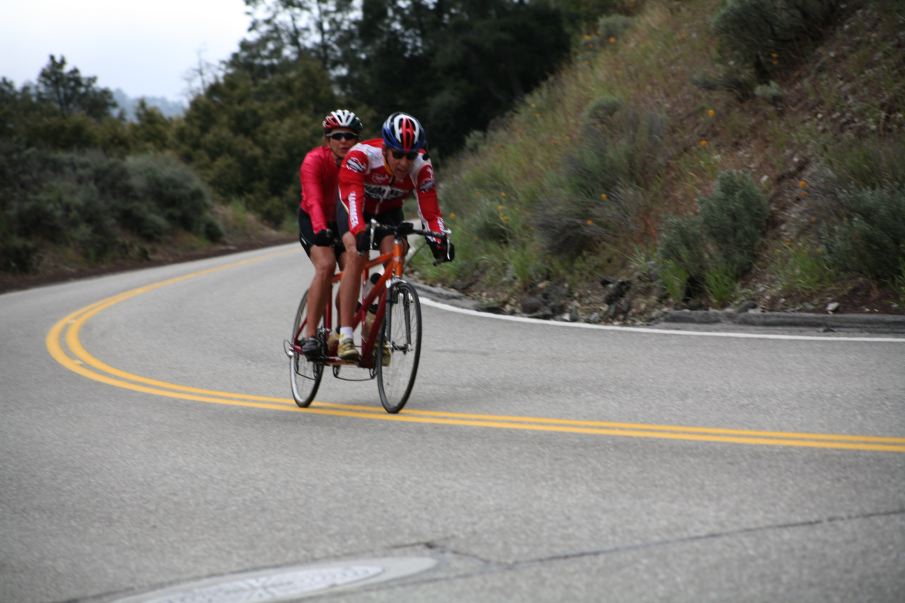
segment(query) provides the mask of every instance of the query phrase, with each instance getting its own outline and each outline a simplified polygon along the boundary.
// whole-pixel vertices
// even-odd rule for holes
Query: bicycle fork
[[[396,293],[402,297],[404,325],[404,337],[402,341],[398,341],[392,336],[393,332],[393,317],[392,306],[400,301],[393,295],[387,295],[386,331],[388,342],[394,351],[401,351],[405,352],[409,349],[412,340],[411,331],[411,302],[409,297],[404,290]],[[390,291],[393,292],[392,285]]]

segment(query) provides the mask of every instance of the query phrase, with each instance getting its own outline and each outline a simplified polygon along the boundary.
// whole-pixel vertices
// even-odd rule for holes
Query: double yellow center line
[[[162,381],[122,371],[94,357],[83,346],[79,338],[80,330],[89,320],[110,307],[156,289],[215,272],[263,260],[274,255],[270,254],[227,264],[130,290],[107,298],[73,312],[52,326],[46,338],[46,346],[51,356],[62,366],[89,379],[124,389],[163,397],[226,405],[383,421],[593,435],[758,445],[782,446],[905,453],[905,437],[894,437],[767,431],[669,425],[462,413],[409,409],[398,415],[387,415],[381,407],[316,402],[308,409],[299,409],[291,399],[205,389]]]

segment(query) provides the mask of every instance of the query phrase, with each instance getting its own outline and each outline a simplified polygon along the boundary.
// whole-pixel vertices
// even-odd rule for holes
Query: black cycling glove
[[[438,239],[432,237],[428,237],[427,242],[437,263],[444,262],[448,262],[453,260],[455,256],[455,249],[453,243],[446,238]]]
[[[329,246],[333,245],[334,240],[332,232],[330,229],[325,229],[317,232],[314,236],[314,240],[313,242],[315,246]]]
[[[367,229],[360,232],[356,235],[356,248],[359,253],[364,254],[370,250],[371,246],[370,231]]]

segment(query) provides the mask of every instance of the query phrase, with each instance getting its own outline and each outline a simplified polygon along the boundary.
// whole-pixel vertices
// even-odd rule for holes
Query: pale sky
[[[216,63],[229,57],[246,33],[250,18],[245,15],[245,3],[238,0],[0,0],[0,76],[12,80],[18,88],[26,81],[35,81],[41,69],[49,63],[49,55],[65,56],[68,68],[76,67],[85,76],[97,76],[97,86],[112,89],[120,88],[130,97],[161,96],[176,101],[186,102],[187,73],[199,64],[199,54],[205,62]]]

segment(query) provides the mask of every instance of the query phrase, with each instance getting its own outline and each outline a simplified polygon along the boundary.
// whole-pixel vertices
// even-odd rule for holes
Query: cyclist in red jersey
[[[346,253],[346,264],[339,291],[340,341],[337,354],[345,360],[357,360],[361,357],[353,342],[353,318],[360,287],[360,275],[372,244],[368,225],[372,218],[383,224],[395,225],[404,221],[403,202],[414,191],[423,227],[436,232],[446,232],[437,198],[434,170],[427,152],[425,130],[417,119],[404,113],[392,113],[383,124],[382,137],[357,143],[347,154],[340,167],[339,180],[340,203],[336,205],[337,225]],[[449,239],[428,237],[427,241],[437,261],[451,261],[454,256],[454,247]],[[387,254],[392,248],[392,237],[377,230],[372,246]]]
[[[302,343],[302,352],[309,358],[317,355],[319,343],[316,337],[316,327],[319,323],[332,288],[331,281],[336,263],[344,266],[344,248],[338,235],[335,220],[336,213],[337,183],[340,163],[350,150],[358,141],[362,126],[360,119],[351,111],[340,109],[328,114],[323,121],[324,144],[313,149],[306,155],[300,167],[301,197],[298,218],[300,243],[316,269],[309,288],[308,307],[309,319]]]

